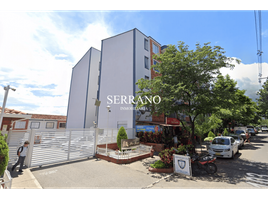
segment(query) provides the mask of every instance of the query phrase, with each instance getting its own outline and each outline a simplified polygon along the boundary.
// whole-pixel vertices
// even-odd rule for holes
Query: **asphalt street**
[[[225,188],[232,189],[241,189],[268,188],[268,132],[266,133],[260,133],[256,136],[252,136],[250,144],[246,143],[239,153],[235,155],[234,159],[217,158],[216,163],[218,169],[217,173],[213,175],[208,175],[205,171],[201,171],[192,177],[175,174],[160,174],[152,173],[148,171],[149,164],[154,162],[160,157],[149,158],[129,164],[119,165],[102,160],[98,160],[94,158],[87,160],[83,160],[66,164],[62,164],[47,166],[40,168],[32,168],[31,171],[43,189],[50,188],[99,188],[104,189],[111,188],[129,188],[159,189],[163,188],[166,189],[170,188],[179,189],[197,189],[204,188],[209,189],[214,188],[221,189]]]

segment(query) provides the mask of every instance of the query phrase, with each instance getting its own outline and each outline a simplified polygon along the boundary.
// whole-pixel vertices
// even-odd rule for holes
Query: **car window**
[[[232,137],[231,139],[231,143],[232,145],[235,141]]]
[[[236,130],[235,133],[237,134],[241,134],[245,132],[242,130]]]
[[[214,141],[213,139],[212,144],[223,145],[229,145],[230,143],[228,138],[214,138]]]

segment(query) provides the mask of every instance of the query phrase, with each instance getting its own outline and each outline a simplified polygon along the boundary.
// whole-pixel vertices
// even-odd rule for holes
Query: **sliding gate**
[[[95,129],[72,130],[68,130],[64,129],[65,130],[42,131],[32,130],[31,135],[31,139],[30,144],[34,144],[29,147],[28,161],[27,165],[30,167],[39,166],[56,163],[90,157],[95,155]]]

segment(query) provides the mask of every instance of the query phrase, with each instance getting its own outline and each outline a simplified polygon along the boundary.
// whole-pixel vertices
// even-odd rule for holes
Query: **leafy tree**
[[[262,86],[262,87],[257,93],[258,97],[257,100],[258,106],[260,110],[259,111],[259,115],[267,119],[268,117],[268,81],[266,81]]]
[[[230,62],[235,59],[226,57],[222,47],[216,46],[212,47],[206,42],[203,47],[197,42],[195,50],[189,50],[187,45],[183,42],[179,42],[178,46],[170,45],[163,54],[158,55],[154,55],[154,58],[160,62],[152,66],[157,72],[160,75],[151,80],[139,79],[137,83],[140,90],[137,93],[135,100],[137,103],[137,108],[146,107],[150,110],[151,114],[159,115],[163,113],[166,115],[175,114],[177,119],[181,121],[184,129],[189,130],[192,143],[194,143],[195,125],[195,121],[199,115],[216,112],[219,98],[216,97],[220,94],[214,93],[211,87],[211,83],[215,82],[216,78],[220,73],[220,68],[232,68],[235,66]],[[146,101],[141,101],[138,99],[145,99],[145,96],[149,97],[156,95],[161,95],[161,103]],[[179,113],[182,113],[189,117],[190,126],[184,122]],[[241,61],[235,60],[239,63]]]
[[[0,176],[2,176],[3,175],[7,165],[8,165],[9,155],[9,150],[8,146],[6,142],[6,136],[2,136],[1,131],[0,134]]]
[[[121,150],[121,139],[128,139],[126,131],[124,127],[120,127],[120,128],[117,135],[117,147],[118,145],[120,152]]]

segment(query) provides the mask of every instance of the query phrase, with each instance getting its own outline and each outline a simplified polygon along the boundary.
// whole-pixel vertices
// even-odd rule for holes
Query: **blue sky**
[[[147,10],[143,11],[77,11],[23,12],[0,12],[0,53],[2,57],[0,61],[0,86],[9,84],[17,88],[17,92],[10,92],[7,107],[31,113],[56,114],[66,115],[67,111],[68,99],[72,68],[91,46],[100,49],[101,45],[101,40],[132,29],[137,28],[145,34],[152,37],[162,45],[175,44],[179,41],[185,42],[192,50],[197,42],[204,43],[209,41],[213,45],[218,45],[224,48],[227,56],[241,59],[242,63],[236,66],[234,70],[230,71],[222,70],[223,75],[230,74],[232,78],[236,80],[240,89],[247,89],[246,94],[252,98],[256,98],[256,92],[260,87],[257,80],[258,69],[257,64],[257,48],[254,15],[254,10],[240,11],[205,10],[199,11],[189,11],[185,10],[175,11],[160,11]],[[263,74],[268,75],[267,55],[268,21],[268,11],[262,11]],[[5,91],[0,90],[0,105]]]

